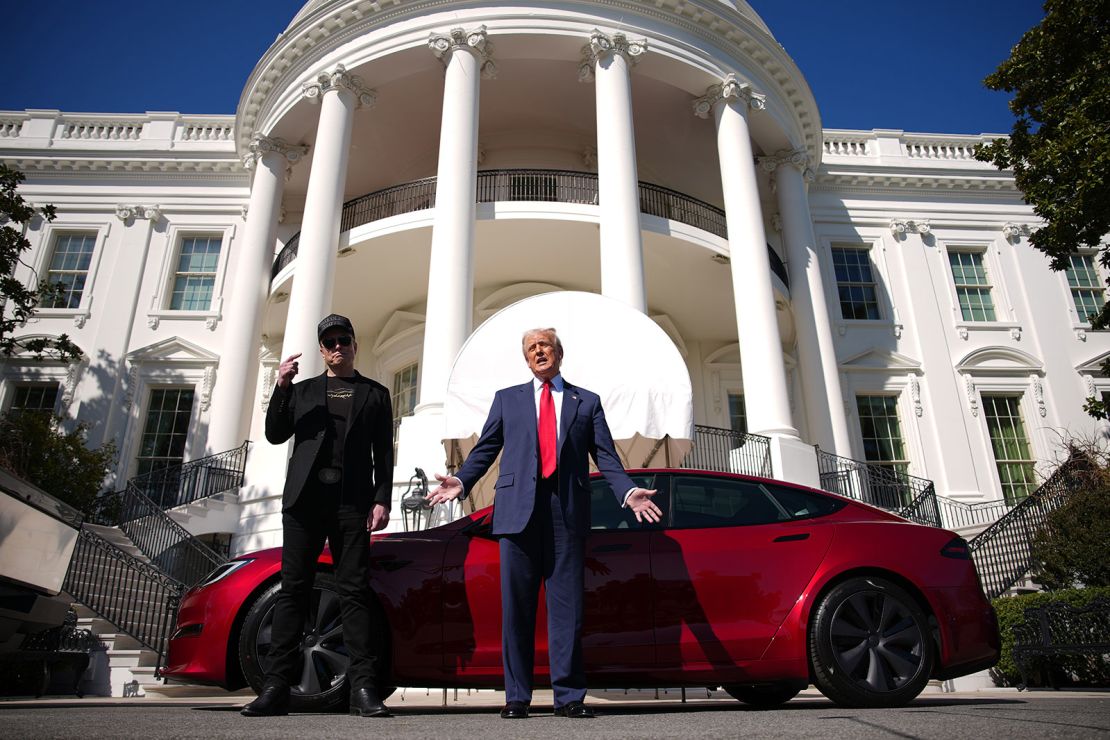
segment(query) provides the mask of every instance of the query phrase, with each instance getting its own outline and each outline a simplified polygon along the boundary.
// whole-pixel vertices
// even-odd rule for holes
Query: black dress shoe
[[[378,696],[376,689],[365,687],[352,690],[350,698],[350,714],[365,717],[391,717],[389,710]]]
[[[500,713],[500,717],[506,719],[526,719],[529,715],[529,707],[525,702],[515,701],[509,701],[503,708]]]
[[[573,701],[563,706],[554,708],[554,715],[572,718],[596,718],[595,711],[580,701]]]
[[[263,688],[256,699],[242,708],[240,713],[245,716],[253,717],[268,716],[282,716],[288,714],[290,699],[290,690],[288,686],[273,684],[267,684]]]

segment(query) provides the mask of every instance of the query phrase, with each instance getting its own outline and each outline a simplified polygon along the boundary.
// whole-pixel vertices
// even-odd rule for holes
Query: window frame
[[[901,336],[903,325],[897,306],[894,302],[895,286],[887,256],[889,231],[866,228],[837,232],[820,238],[820,264],[826,304],[831,322],[840,337],[851,331],[889,330],[897,338]],[[878,309],[880,319],[845,319],[840,310],[839,293],[832,253],[833,248],[866,250],[872,268]]]
[[[910,474],[912,463],[909,453],[910,447],[907,441],[901,399],[902,392],[884,391],[886,392],[858,392],[853,395],[857,430],[861,446],[862,455],[861,460],[869,464],[891,469],[901,474]],[[858,402],[862,398],[888,398],[894,400],[893,408],[898,426],[903,456],[900,460],[882,461],[868,459],[866,453],[866,439],[863,434],[863,425]]]
[[[850,244],[842,242],[835,242],[829,245],[830,265],[833,275],[833,283],[836,294],[836,303],[839,309],[841,321],[854,323],[861,322],[884,322],[882,303],[880,299],[880,284],[877,267],[871,255],[872,246],[864,244]],[[842,284],[837,278],[836,271],[836,251],[861,253],[866,261],[871,275],[870,283],[848,281],[845,285],[870,285],[873,293],[873,300],[876,316],[861,318],[844,316],[844,303],[840,298],[840,288]]]
[[[1068,313],[1072,323],[1072,328],[1077,331],[1092,331],[1090,322],[1081,317],[1075,305],[1074,296],[1066,270],[1056,273],[1065,294],[1068,308]],[[1106,283],[1106,276],[1097,257],[1097,250],[1081,249],[1076,251],[1072,254],[1089,258],[1103,296],[1103,303],[1108,299],[1108,287]]]
[[[998,243],[992,240],[959,238],[950,240],[937,237],[937,258],[941,263],[941,274],[945,275],[946,290],[949,298],[953,327],[960,338],[967,341],[972,331],[1008,331],[1012,339],[1019,341],[1023,326],[1017,319],[1013,301],[1008,290]],[[990,285],[995,317],[994,321],[970,321],[963,318],[954,276],[949,255],[952,252],[974,252],[982,254],[983,266]]]
[[[151,309],[147,313],[147,324],[152,329],[157,329],[162,321],[175,321],[204,322],[207,329],[214,330],[223,317],[222,312],[230,250],[235,242],[236,226],[232,224],[190,223],[186,224],[173,224],[168,227],[164,243],[159,278],[150,302]],[[213,287],[212,299],[208,310],[170,309],[180,252],[185,240],[194,237],[220,238],[220,252]]]
[[[33,265],[33,272],[26,275],[25,284],[32,288],[36,287],[40,279],[45,279],[49,270],[58,237],[73,234],[89,234],[94,236],[94,243],[82,295],[77,307],[71,308],[38,307],[34,312],[35,318],[72,318],[77,329],[83,328],[89,317],[96,297],[95,290],[105,246],[111,227],[111,221],[59,220],[51,222],[43,222],[40,228]]]
[[[5,414],[11,412],[15,407],[15,398],[21,389],[41,388],[54,390],[55,394],[54,404],[48,409],[44,408],[32,409],[36,411],[47,411],[52,414],[57,414],[62,403],[64,390],[60,382],[45,379],[41,380],[36,379],[30,381],[20,380],[10,381],[10,387],[4,395],[0,408]]]
[[[999,469],[1000,462],[996,456],[991,440],[987,409],[987,397],[1017,399],[1016,407],[1024,432],[1029,458],[1021,462],[1028,462],[1034,477],[1030,493],[1037,489],[1041,481],[1041,476],[1037,473],[1036,464],[1039,459],[1033,432],[1033,428],[1029,421],[1031,417],[1026,401],[1031,390],[1024,391],[1012,388],[997,388],[986,384],[982,386],[976,385],[982,410],[982,422],[981,426],[984,436],[984,441],[991,463],[991,471],[996,490],[1001,494],[1000,499],[1013,506],[1025,498],[1012,500],[1007,496]]]
[[[194,385],[186,383],[153,383],[146,386],[139,416],[139,422],[135,447],[132,451],[132,458],[128,466],[131,473],[130,478],[139,474],[139,461],[146,424],[149,419],[150,409],[152,398],[156,392],[171,390],[192,392],[193,396],[186,428],[184,446],[182,452],[182,464],[189,460],[190,442],[198,417],[199,408],[201,401],[199,389]]]

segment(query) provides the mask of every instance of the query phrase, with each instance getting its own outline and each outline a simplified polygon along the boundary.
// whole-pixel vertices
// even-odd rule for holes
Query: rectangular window
[[[77,309],[80,305],[96,240],[96,234],[92,233],[60,234],[56,239],[46,277],[47,283],[63,285],[56,296],[43,304],[43,308]]]
[[[217,236],[186,237],[182,241],[170,304],[171,310],[187,310],[206,311],[210,309],[213,295],[222,238]]]
[[[963,320],[976,322],[995,321],[996,317],[991,294],[991,286],[989,282],[982,252],[960,251],[950,251],[948,255]]]
[[[869,257],[869,251],[865,248],[833,248],[832,255],[842,317],[847,320],[876,320],[880,318],[877,300],[876,283]]]
[[[743,394],[735,393],[728,393],[728,402],[730,426],[731,430],[742,434],[746,434],[748,430],[745,399]]]
[[[1081,322],[1090,322],[1092,317],[1100,312],[1105,302],[1105,295],[1100,278],[1094,264],[1092,254],[1072,254],[1066,274],[1071,294],[1078,317]]]
[[[137,474],[141,475],[182,464],[194,398],[194,389],[161,388],[152,390],[137,460]]]
[[[394,444],[396,448],[399,427],[402,417],[413,415],[416,403],[417,395],[418,363],[414,363],[394,373],[391,401],[393,415],[394,437]]]
[[[1011,395],[987,395],[982,396],[985,417],[1004,497],[1008,504],[1014,505],[1031,493],[1036,487],[1034,464],[1020,411],[1020,397]]]
[[[26,411],[31,411],[53,413],[57,402],[59,390],[58,385],[28,384],[15,385],[9,412],[16,413]]]
[[[861,476],[859,481],[865,501],[887,509],[896,510],[910,503],[914,494],[907,480],[908,466],[897,407],[897,396],[885,395],[857,395],[857,409],[864,446],[865,460],[873,466],[866,469],[866,474]]]

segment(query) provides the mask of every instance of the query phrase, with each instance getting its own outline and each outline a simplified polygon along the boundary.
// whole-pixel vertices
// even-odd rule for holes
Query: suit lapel
[[[558,437],[557,456],[561,455],[561,451],[570,427],[573,420],[577,414],[578,408],[581,401],[578,391],[575,387],[564,380],[564,384],[560,424],[560,432]]]

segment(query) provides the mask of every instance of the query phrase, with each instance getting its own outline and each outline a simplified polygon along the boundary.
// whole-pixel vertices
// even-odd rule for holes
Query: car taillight
[[[969,560],[971,556],[968,544],[963,538],[957,537],[949,541],[946,545],[941,548],[940,552],[941,556],[957,559]]]

